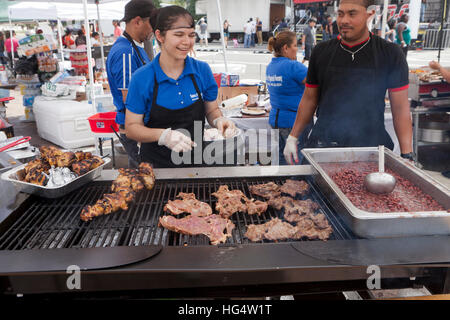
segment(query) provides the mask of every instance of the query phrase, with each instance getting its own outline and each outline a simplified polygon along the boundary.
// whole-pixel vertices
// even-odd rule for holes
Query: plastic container
[[[80,102],[72,100],[45,100],[45,97],[39,96],[35,98],[33,106],[33,111],[35,118],[38,132],[41,137],[49,141],[66,149],[72,149],[81,147],[94,145],[94,136],[90,128],[87,118],[95,113],[93,106],[85,101]]]
[[[88,118],[91,130],[95,133],[111,133],[115,132],[111,129],[111,125],[117,132],[119,131],[119,127],[115,120],[117,112],[107,112],[103,113],[98,113]]]

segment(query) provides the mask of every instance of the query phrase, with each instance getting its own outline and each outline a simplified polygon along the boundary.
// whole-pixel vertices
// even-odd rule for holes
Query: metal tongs
[[[30,136],[26,136],[7,145],[0,148],[0,152],[2,152],[8,149],[23,143],[25,143],[31,140],[31,138]]]

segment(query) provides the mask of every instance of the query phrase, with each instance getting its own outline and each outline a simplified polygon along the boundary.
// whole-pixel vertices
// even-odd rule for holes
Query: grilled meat
[[[268,204],[277,210],[280,210],[284,208],[284,213],[285,211],[284,217],[287,221],[292,222],[297,221],[298,217],[299,216],[307,214],[312,214],[315,210],[319,208],[318,204],[309,199],[307,200],[296,200],[289,197],[279,197],[277,198],[273,198],[268,201]]]
[[[250,215],[255,214],[260,215],[268,210],[268,204],[269,203],[258,200],[251,199],[247,199],[245,202],[247,207],[247,213]]]
[[[280,190],[283,193],[288,194],[294,198],[297,194],[301,195],[305,195],[309,190],[309,186],[305,181],[293,180],[288,179],[281,187]]]
[[[178,215],[182,213],[190,213],[194,216],[207,216],[212,214],[212,210],[209,204],[200,201],[196,199],[194,193],[184,193],[180,192],[176,197],[183,200],[169,200],[167,204],[164,207],[164,211],[170,213],[174,215]]]
[[[106,194],[93,205],[85,206],[82,210],[80,217],[83,221],[88,221],[95,217],[112,213],[121,209],[126,211],[128,208],[128,204],[135,198],[135,193],[143,189],[144,185],[137,170],[133,169],[121,169],[119,171],[119,176],[113,181],[111,189],[113,193]],[[92,155],[91,157],[78,162],[75,164],[85,163],[89,163],[94,166],[99,163],[99,160],[103,162],[101,158]],[[153,172],[150,165],[149,167],[144,166],[146,172],[144,172],[145,176],[151,178]],[[154,179],[152,183],[154,184]]]
[[[76,173],[79,176],[83,175],[92,170],[98,167],[104,163],[104,162],[101,158],[97,156],[92,156],[94,157],[89,158],[76,162],[75,161],[72,165],[72,171]]]
[[[318,239],[326,241],[329,238],[333,231],[332,227],[329,224],[324,214],[319,214],[313,215],[315,214],[309,214],[302,217],[302,219],[297,222],[296,229],[296,233],[295,238],[299,239],[300,238],[305,237],[312,240]]]
[[[270,183],[249,186],[249,190],[252,194],[263,197],[263,198],[268,199],[275,197],[277,197],[281,195],[280,186],[272,182],[268,182]]]
[[[92,154],[90,152],[86,152],[78,151],[79,152],[75,152],[76,161],[81,161],[83,160],[92,158]]]
[[[26,175],[24,181],[27,182],[42,186],[46,185],[48,179],[47,177],[43,172],[36,168],[32,168]]]
[[[82,176],[83,175],[90,171],[91,165],[88,159],[86,159],[72,164],[72,171],[76,173],[78,176]]]
[[[283,221],[277,218],[274,218],[269,221],[263,224],[259,225],[254,225],[254,224],[247,226],[247,230],[245,236],[252,241],[260,241],[264,239],[271,240],[281,240],[293,238],[296,232],[295,227],[290,224]]]
[[[304,237],[312,240],[316,239],[325,240],[329,238],[333,231],[324,214],[308,214],[301,217],[296,226],[294,226],[277,218],[275,218],[261,225],[254,225],[254,224],[247,226],[247,230],[245,236],[252,241],[271,240],[300,239]]]
[[[232,215],[237,212],[247,212],[250,214],[261,214],[267,210],[267,206],[261,201],[252,199],[248,199],[240,190],[229,190],[227,185],[221,185],[218,190],[211,194],[218,199],[215,210],[216,209],[223,218],[228,218]]]
[[[91,170],[92,170],[102,165],[104,162],[102,158],[98,156],[92,156],[89,158],[84,159],[89,162]]]
[[[155,182],[155,176],[152,168],[150,164],[145,162],[140,163],[138,170],[139,170],[138,176],[144,184],[147,189],[149,190],[153,189]]]
[[[76,158],[75,153],[71,152],[65,152],[60,155],[55,157],[56,161],[56,166],[59,167],[70,167],[76,160]]]
[[[242,212],[246,212],[247,206],[240,200],[247,197],[239,190],[229,190],[227,185],[221,185],[217,191],[211,194],[215,197],[218,199],[215,210],[216,209],[219,213],[221,217],[225,218],[229,218],[233,214],[238,211]]]
[[[26,164],[25,168],[25,173],[29,174],[28,173],[33,170],[37,170],[43,172],[48,173],[50,167],[48,163],[41,159],[35,159]]]
[[[159,225],[169,230],[180,233],[190,235],[206,235],[210,240],[213,245],[226,242],[227,238],[231,236],[232,231],[235,226],[229,219],[225,219],[215,214],[204,217],[201,217],[190,215],[184,218],[178,219],[172,216],[164,216],[159,219]]]
[[[97,216],[106,215],[119,210],[127,210],[129,202],[133,201],[135,195],[133,191],[129,189],[123,189],[117,192],[109,194],[105,194],[102,199],[99,199],[94,205],[90,206],[85,206],[82,210],[80,217],[83,221],[88,221]]]

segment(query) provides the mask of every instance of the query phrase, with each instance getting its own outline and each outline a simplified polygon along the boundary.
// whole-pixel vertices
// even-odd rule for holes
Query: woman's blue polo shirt
[[[284,57],[274,57],[266,68],[266,80],[270,96],[270,101],[272,108],[269,117],[269,124],[273,127],[275,127],[275,123],[277,110],[279,110],[278,121],[278,128],[292,128],[295,121],[296,113],[305,88],[305,85],[301,82],[307,77],[307,69],[301,62]]]
[[[150,120],[150,113],[152,105],[155,76],[159,86],[156,103],[160,106],[173,110],[181,109],[189,106],[199,99],[197,92],[190,76],[192,74],[194,76],[204,101],[215,101],[218,93],[218,87],[214,79],[211,69],[207,63],[188,57],[186,57],[184,70],[177,80],[168,77],[163,71],[159,63],[160,53],[152,62],[136,71],[133,75],[128,92],[126,102],[126,108],[132,112],[138,114],[144,114],[144,123]]]

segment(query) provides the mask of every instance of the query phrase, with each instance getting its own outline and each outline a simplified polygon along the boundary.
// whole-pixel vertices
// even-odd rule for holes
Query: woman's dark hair
[[[77,37],[75,41],[75,45],[77,46],[81,45],[86,44],[86,37],[81,29],[77,31]]]
[[[406,22],[406,18],[408,17],[408,14],[404,14],[399,18],[399,22]]]
[[[286,45],[291,46],[292,42],[296,41],[296,35],[294,32],[290,31],[281,31],[275,36],[277,37],[271,37],[268,42],[268,50],[274,53],[275,56],[278,57],[282,56],[282,52],[281,51],[283,46]]]
[[[185,9],[179,6],[172,5],[174,6],[170,6],[159,8],[158,10],[154,10],[150,18],[150,23],[154,31],[159,30],[164,35],[166,31],[171,29],[174,23],[181,17],[185,17],[190,23],[189,27],[195,28],[195,23],[193,18],[191,14]]]

